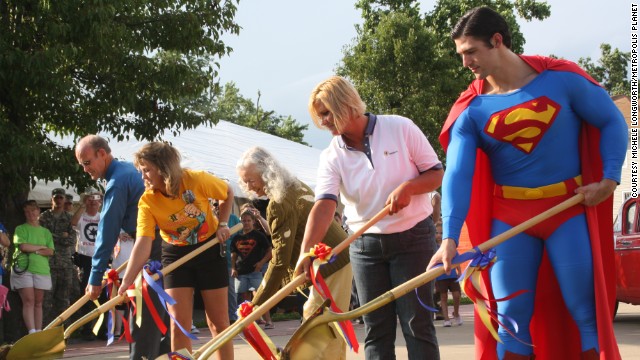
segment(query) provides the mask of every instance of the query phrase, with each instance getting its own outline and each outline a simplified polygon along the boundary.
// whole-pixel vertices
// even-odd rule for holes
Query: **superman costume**
[[[443,238],[458,239],[465,218],[474,246],[571,196],[576,187],[606,178],[620,182],[620,170],[626,150],[627,128],[624,119],[604,90],[576,65],[567,61],[539,57],[521,56],[539,75],[519,90],[506,94],[482,95],[483,80],[475,80],[454,105],[442,131],[440,141],[447,154],[447,169],[443,183]],[[530,292],[498,305],[498,311],[517,319],[520,326],[519,340],[535,344],[533,348],[514,339],[499,328],[500,339],[505,343],[499,347],[481,323],[476,320],[476,358],[484,360],[501,357],[505,350],[524,355],[534,352],[540,359],[578,359],[581,351],[595,348],[600,354],[600,359],[620,359],[611,323],[612,308],[615,297],[612,238],[612,213],[610,199],[594,207],[578,206],[497,247],[498,260],[490,272],[491,287],[486,291],[497,298],[527,287]]]

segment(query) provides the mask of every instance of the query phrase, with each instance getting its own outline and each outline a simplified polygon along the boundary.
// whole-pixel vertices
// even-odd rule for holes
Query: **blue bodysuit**
[[[583,121],[599,129],[601,136],[600,146],[605,178],[620,182],[620,174],[626,151],[627,127],[624,119],[605,91],[579,75],[571,72],[546,70],[542,72],[528,84],[516,91],[507,94],[477,95],[451,126],[442,196],[443,238],[458,239],[469,208],[477,148],[481,149],[488,157],[493,178],[496,184],[491,235],[495,236],[572,195],[575,188],[580,185],[581,174],[579,136]],[[590,239],[583,208],[579,205],[561,217],[542,223],[539,227],[510,239],[496,248],[498,261],[491,269],[491,284],[495,298],[501,298],[522,289],[531,291],[513,299],[498,304],[498,311],[515,319],[520,326],[518,338],[527,344],[532,342],[528,327],[533,311],[538,269],[545,249],[558,280],[564,301],[579,329],[583,351],[593,348],[598,350],[598,338],[595,315],[593,276],[584,276],[593,273]],[[541,199],[505,195],[508,188],[537,188],[566,182],[565,194]],[[498,355],[501,359],[505,351],[526,355],[532,353],[532,348],[513,338],[501,328],[498,333],[504,344],[498,346]]]

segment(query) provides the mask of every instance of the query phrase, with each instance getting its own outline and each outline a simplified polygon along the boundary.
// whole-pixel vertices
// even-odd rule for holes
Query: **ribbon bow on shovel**
[[[65,348],[59,339],[63,339],[64,329],[63,323],[86,304],[90,299],[90,294],[86,293],[79,299],[56,318],[48,325],[42,331],[26,335],[17,341],[11,348],[7,354],[7,359],[33,359],[42,356],[50,357],[56,354],[61,355]],[[122,271],[126,268],[128,261],[126,261],[115,270],[109,270],[118,272]],[[108,284],[108,280],[103,280],[102,285],[104,287]]]
[[[262,304],[258,306],[254,306],[251,312],[245,317],[240,319],[197,350],[191,354],[184,348],[175,353],[180,355],[183,359],[207,359],[224,344],[232,339],[260,317],[267,311],[276,305],[283,299],[294,291],[305,282],[305,274],[299,274],[288,284],[282,288]],[[331,258],[347,248],[356,239],[372,226],[384,217],[389,214],[390,204],[379,212],[373,217],[360,229],[348,237],[339,244],[333,248],[330,256],[325,254],[324,258]],[[171,353],[162,356],[157,359],[170,359]],[[297,270],[300,266],[300,260],[296,266]],[[275,354],[265,354],[268,356],[275,356]]]
[[[282,355],[290,354],[300,339],[314,327],[331,322],[353,319],[375,310],[395,300],[416,288],[421,286],[435,279],[439,276],[445,273],[444,268],[440,267],[435,267],[387,292],[356,309],[345,313],[335,313],[327,309],[319,315],[306,320],[293,335],[283,350]],[[520,224],[486,241],[475,248],[468,251],[460,256],[464,256],[469,253],[474,254],[478,252],[484,253],[512,237],[549,218],[573,206],[580,204],[584,199],[584,194],[577,194],[571,198]]]
[[[127,300],[127,295],[123,294],[113,298],[84,316],[69,326],[69,328],[63,333],[62,327],[57,327],[51,330],[57,330],[46,336],[42,336],[42,334],[48,334],[45,331],[28,335],[41,335],[28,343],[28,344],[16,347],[20,341],[16,343],[7,355],[7,359],[33,359],[44,358],[48,359],[61,357],[66,347],[65,340],[69,338],[73,332],[95,318]],[[157,273],[152,276],[153,280],[156,281],[162,276],[166,275],[208,249],[219,243],[219,239],[216,237],[203,245],[177,260]],[[242,224],[237,224],[230,229],[230,234],[233,234],[242,229]]]

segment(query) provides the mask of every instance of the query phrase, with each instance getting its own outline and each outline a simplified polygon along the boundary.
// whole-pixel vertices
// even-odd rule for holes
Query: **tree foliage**
[[[378,113],[398,113],[413,119],[429,138],[431,143],[442,158],[443,153],[436,139],[452,104],[472,79],[472,74],[462,67],[453,43],[449,36],[452,27],[465,12],[477,6],[488,5],[505,16],[512,29],[512,49],[516,52],[521,52],[525,42],[516,20],[516,14],[526,20],[543,19],[550,15],[549,5],[531,0],[518,0],[514,2],[506,0],[440,0],[432,11],[421,14],[418,1],[402,0],[385,0],[379,1],[361,0],[356,3],[356,8],[361,9],[364,23],[357,27],[357,36],[353,43],[345,47],[343,59],[337,70],[338,74],[349,78],[358,89],[369,110]]]
[[[175,133],[215,119],[195,113],[189,105],[214,93],[217,82],[218,58],[232,51],[221,39],[222,33],[238,33],[239,28],[234,19],[236,9],[235,0],[68,0],[62,1],[40,0],[2,0],[0,4],[0,143],[0,217],[15,226],[14,214],[36,179],[48,180],[61,179],[63,183],[80,179],[80,173],[71,148],[58,145],[51,139],[52,135],[78,137],[91,133],[104,132],[119,140],[130,134],[139,139],[152,141],[167,128]]]
[[[239,90],[234,82],[230,82],[225,85],[221,95],[215,98],[210,104],[205,112],[210,112],[216,120],[225,120],[240,125],[267,133],[306,145],[309,145],[303,141],[304,137],[304,131],[308,129],[308,125],[302,125],[290,116],[277,115],[274,111],[266,111],[259,104],[261,93],[258,91],[258,98],[255,105],[251,99],[246,98],[241,95]]]
[[[611,96],[620,95],[626,95],[630,97],[630,83],[628,79],[628,66],[631,56],[630,52],[623,52],[618,49],[612,50],[610,45],[605,43],[600,46],[601,52],[601,56],[595,65],[590,57],[579,59],[578,63],[606,89]]]

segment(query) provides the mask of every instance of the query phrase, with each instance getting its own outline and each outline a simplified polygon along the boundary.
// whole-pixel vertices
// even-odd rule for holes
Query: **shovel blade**
[[[58,326],[53,328],[27,335],[18,340],[12,347],[7,356],[7,360],[32,359],[55,359],[62,358],[66,346],[64,338],[64,330],[62,326]]]

